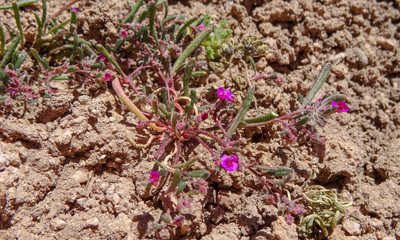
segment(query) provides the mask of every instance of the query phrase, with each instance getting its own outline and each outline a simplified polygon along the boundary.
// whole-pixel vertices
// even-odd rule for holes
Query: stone
[[[67,224],[64,220],[60,219],[55,219],[51,222],[50,226],[52,230],[57,231],[61,230],[65,228]]]
[[[97,228],[99,225],[99,219],[96,217],[86,220],[84,227],[87,228]]]
[[[357,236],[361,234],[361,231],[360,224],[352,220],[350,220],[348,219],[343,222],[343,228],[349,235],[354,236],[358,235]]]

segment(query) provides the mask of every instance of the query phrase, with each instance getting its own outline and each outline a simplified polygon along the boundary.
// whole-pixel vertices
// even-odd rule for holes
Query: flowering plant
[[[186,218],[178,213],[184,208],[189,208],[194,196],[204,196],[207,192],[207,181],[211,174],[229,174],[236,171],[245,171],[257,177],[270,194],[271,203],[282,210],[288,222],[292,223],[295,217],[306,213],[301,204],[294,201],[283,191],[283,186],[292,177],[293,171],[290,167],[269,167],[248,164],[243,152],[242,129],[277,123],[283,126],[282,136],[290,143],[296,142],[298,134],[306,134],[313,142],[324,143],[325,139],[317,134],[317,126],[324,125],[329,117],[336,112],[345,112],[349,111],[342,94],[330,96],[313,102],[314,97],[327,78],[330,71],[330,64],[324,66],[318,78],[298,110],[279,116],[275,112],[251,118],[246,118],[255,94],[254,81],[262,79],[276,87],[283,81],[274,74],[266,75],[257,73],[249,80],[246,66],[246,80],[248,87],[243,100],[239,101],[233,90],[219,86],[215,89],[214,102],[198,98],[196,90],[191,87],[193,79],[207,75],[209,69],[206,61],[199,58],[201,46],[206,47],[205,58],[210,59],[217,58],[222,52],[222,44],[228,41],[232,30],[225,29],[226,21],[222,22],[220,28],[213,28],[206,20],[196,18],[187,20],[173,16],[158,17],[157,13],[163,9],[168,14],[168,1],[147,1],[139,0],[128,15],[121,22],[118,41],[114,44],[97,44],[94,48],[90,43],[79,37],[76,28],[76,9],[71,10],[70,29],[62,29],[65,25],[52,28],[45,25],[45,12],[41,20],[37,17],[40,30],[33,46],[40,46],[48,41],[52,48],[48,53],[55,55],[60,52],[67,52],[71,55],[62,66],[56,67],[51,70],[46,58],[40,56],[41,51],[31,50],[31,55],[38,61],[46,83],[46,89],[42,95],[51,93],[50,80],[84,79],[97,82],[103,86],[109,84],[124,106],[140,120],[136,128],[149,127],[152,135],[146,144],[139,144],[127,133],[127,138],[135,148],[146,148],[156,140],[160,145],[153,155],[155,166],[149,174],[146,189],[163,202],[164,214],[154,225],[157,238],[173,237],[174,231],[184,224]],[[31,89],[24,85],[17,68],[20,58],[11,58],[22,37],[15,37],[3,57],[0,65],[1,93],[17,94],[18,92],[30,93]],[[254,62],[252,55],[257,49],[248,48],[248,43],[245,43],[241,52],[246,61]],[[194,151],[186,157],[183,153],[198,146],[202,146],[210,157],[204,156]],[[65,37],[65,45],[57,46],[52,40],[60,35]],[[142,83],[143,77],[152,80],[150,85]],[[199,169],[201,165],[212,167],[209,169]],[[261,43],[256,43],[261,50],[265,47]],[[144,7],[142,13],[137,15],[138,11]],[[227,171],[218,171],[221,167]],[[137,97],[133,101],[131,95]]]

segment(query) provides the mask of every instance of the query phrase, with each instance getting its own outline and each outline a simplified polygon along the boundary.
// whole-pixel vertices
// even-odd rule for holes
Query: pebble
[[[392,51],[397,48],[397,44],[396,40],[392,39],[388,39],[383,37],[381,37],[377,39],[377,43],[381,46],[383,47],[383,49],[387,50]]]
[[[396,238],[392,236],[389,236],[382,238],[382,240],[396,240]]]
[[[64,220],[59,219],[55,219],[51,222],[50,226],[53,230],[58,231],[64,229],[67,224]]]
[[[353,236],[362,234],[361,233],[361,231],[360,224],[352,220],[345,220],[343,224],[343,227],[346,232],[350,235]]]
[[[87,172],[80,170],[79,170],[75,172],[71,177],[74,181],[80,184],[86,182],[88,180],[88,176]]]
[[[88,219],[85,223],[84,227],[87,228],[97,228],[99,225],[99,219],[97,217],[93,217],[95,218]]]
[[[365,54],[360,48],[356,47],[353,49],[353,53],[357,56],[359,63],[360,63],[365,66],[366,65],[368,64],[368,58]]]
[[[3,171],[9,164],[9,162],[6,158],[4,153],[3,155],[0,151],[0,171]]]

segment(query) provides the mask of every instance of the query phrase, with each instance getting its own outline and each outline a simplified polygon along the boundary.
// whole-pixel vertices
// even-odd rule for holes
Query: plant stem
[[[125,93],[120,83],[120,79],[117,77],[112,80],[112,86],[117,95],[120,99],[125,105],[128,109],[132,111],[135,115],[143,121],[149,121],[149,120],[136,106]],[[147,125],[156,130],[164,130],[164,128],[159,127],[152,123],[149,123],[151,124]]]

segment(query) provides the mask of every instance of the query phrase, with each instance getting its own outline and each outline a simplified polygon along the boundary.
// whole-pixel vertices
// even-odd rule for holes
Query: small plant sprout
[[[338,202],[338,198],[336,193],[321,186],[312,186],[307,188],[305,193],[303,193],[303,197],[305,201],[305,205],[308,207],[307,215],[302,217],[299,224],[298,228],[300,233],[305,237],[307,237],[313,234],[316,235],[321,229],[325,237],[329,236],[329,231],[333,230],[336,226],[340,217],[340,214],[345,212],[345,208],[351,206],[352,202],[346,204],[342,204]]]

